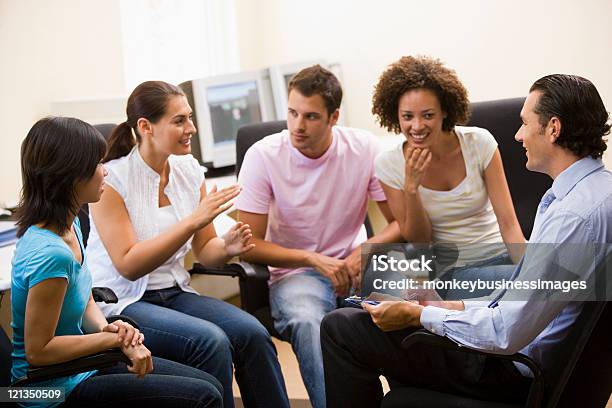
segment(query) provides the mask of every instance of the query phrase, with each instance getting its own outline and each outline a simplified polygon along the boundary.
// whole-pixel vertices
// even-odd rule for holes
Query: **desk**
[[[0,292],[10,289],[11,279],[11,262],[15,248],[15,245],[11,245],[0,248]]]
[[[205,178],[206,184],[207,192],[209,192],[213,185],[217,185],[217,189],[219,190],[237,183],[237,177],[233,174],[225,176],[217,177]]]
[[[14,232],[15,225],[13,221],[0,221],[0,233],[10,233],[10,237],[6,236],[3,237],[3,242],[10,244],[0,247],[0,292],[10,289],[11,275],[11,262],[15,248],[15,244],[12,240],[15,239]],[[4,241],[5,238],[10,240],[8,241]]]

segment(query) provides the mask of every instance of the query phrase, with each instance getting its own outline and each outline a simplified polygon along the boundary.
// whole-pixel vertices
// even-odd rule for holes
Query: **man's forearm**
[[[311,252],[299,249],[286,248],[271,242],[259,239],[253,239],[252,242],[255,243],[255,248],[241,256],[242,259],[248,262],[280,267],[291,268],[308,267],[312,266],[309,259]]]

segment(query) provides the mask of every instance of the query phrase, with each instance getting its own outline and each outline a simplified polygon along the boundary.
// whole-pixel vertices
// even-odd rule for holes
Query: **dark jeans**
[[[407,351],[401,348],[401,340],[414,330],[408,329],[391,332],[384,332],[374,325],[369,314],[361,309],[343,308],[329,313],[322,321],[321,334],[327,406],[335,408],[350,407],[379,407],[384,394],[378,377],[383,374],[391,384],[412,386],[487,400],[522,401],[526,396],[530,382],[511,363],[481,356],[429,347],[416,347]]]
[[[99,370],[97,374],[80,383],[69,395],[63,406],[70,407],[102,407],[106,408],[118,406],[175,407],[222,407],[222,386],[214,377],[200,370],[170,361],[153,357],[153,372],[140,379],[135,374],[129,373],[125,364],[119,364],[113,367]]]
[[[284,381],[277,357],[276,350],[266,329],[251,315],[221,300],[182,291],[179,287],[145,292],[141,300],[125,308],[122,313],[136,320],[145,336],[145,344],[154,355],[197,368],[211,374],[220,381],[223,387],[223,403],[226,408],[234,406],[232,390],[232,360],[235,367],[236,379],[241,391],[242,399],[246,407],[289,407]]]
[[[506,253],[499,256],[461,267],[451,269],[447,271],[438,278],[443,281],[452,280],[474,282],[479,280],[492,283],[510,279],[516,267],[510,258]],[[489,296],[494,290],[485,288],[485,289],[477,289],[473,292],[466,289],[458,289],[442,290],[438,291],[439,295],[446,300],[459,300]]]

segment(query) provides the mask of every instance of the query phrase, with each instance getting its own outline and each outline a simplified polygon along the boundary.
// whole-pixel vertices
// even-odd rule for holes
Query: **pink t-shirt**
[[[321,157],[314,159],[306,157],[293,147],[287,130],[268,136],[254,144],[246,153],[238,180],[243,190],[236,201],[236,209],[259,214],[268,214],[268,225],[265,239],[284,247],[307,250],[341,259],[349,255],[354,248],[361,243],[359,233],[366,214],[368,197],[376,201],[386,201],[385,197],[374,171],[374,160],[379,150],[375,136],[363,130],[335,126],[332,131],[333,139],[331,146]],[[270,268],[272,283],[286,275],[300,272],[306,269]]]

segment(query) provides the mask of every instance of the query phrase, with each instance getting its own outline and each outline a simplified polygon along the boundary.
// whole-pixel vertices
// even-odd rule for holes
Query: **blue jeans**
[[[445,281],[452,279],[459,281],[476,281],[478,280],[490,282],[500,281],[504,279],[508,280],[516,267],[506,253],[492,258],[461,267],[451,269],[445,272],[440,276],[440,280]],[[472,292],[468,289],[453,289],[446,291],[439,291],[440,296],[446,300],[457,300],[481,297],[490,295],[493,290],[487,289],[476,290]]]
[[[212,374],[223,385],[223,403],[226,408],[234,406],[232,387],[232,360],[235,366],[236,379],[241,391],[242,399],[246,407],[289,407],[285,384],[277,357],[276,350],[266,329],[251,315],[221,300],[186,292],[177,287],[159,290],[147,291],[139,301],[126,307],[122,313],[136,320],[145,336],[145,344],[154,355],[178,362]]]
[[[322,354],[320,339],[320,324],[325,315],[336,308],[336,298],[334,289],[330,280],[314,270],[308,270],[304,272],[285,277],[270,286],[270,298],[271,312],[276,330],[286,339],[290,342],[298,360],[301,374],[311,402],[314,408],[325,408],[325,393]]]
[[[70,407],[111,407],[115,406],[182,407],[222,407],[222,386],[214,377],[200,370],[171,361],[153,357],[153,372],[140,379],[134,373],[129,373],[126,366],[122,364],[99,370],[95,375],[80,383],[68,396],[63,406]]]

